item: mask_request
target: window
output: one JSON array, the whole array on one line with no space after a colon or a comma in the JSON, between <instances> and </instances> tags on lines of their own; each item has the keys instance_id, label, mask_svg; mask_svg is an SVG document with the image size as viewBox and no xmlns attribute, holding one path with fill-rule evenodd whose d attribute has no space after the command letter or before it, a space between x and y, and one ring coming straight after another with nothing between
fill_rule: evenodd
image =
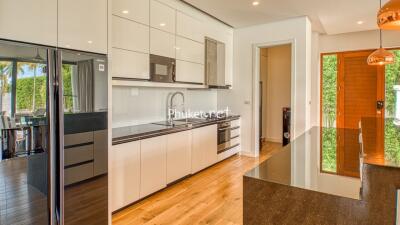
<instances>
[{"instance_id":1,"label":"window","mask_svg":"<svg viewBox=\"0 0 400 225\"><path fill-rule=\"evenodd\" d=\"M30 116L28 115L43 116L46 111L46 65L41 63L31 62L17 62L16 91L16 115L19 116Z\"/></svg>"},{"instance_id":2,"label":"window","mask_svg":"<svg viewBox=\"0 0 400 225\"><path fill-rule=\"evenodd\" d=\"M328 55L323 55L321 60L322 60L321 90L321 107L322 137L321 139L322 143L321 145L322 171L336 173L337 171L337 155L336 148L337 144L336 123L337 95L337 67L338 59L336 54L330 54Z\"/></svg>"},{"instance_id":3,"label":"window","mask_svg":"<svg viewBox=\"0 0 400 225\"><path fill-rule=\"evenodd\" d=\"M11 108L12 108L11 104L12 74L13 66L13 62L11 61L0 61L0 94L1 92L0 101L0 105L1 109L0 110L4 116L10 116L11 114Z\"/></svg>"}]
</instances>

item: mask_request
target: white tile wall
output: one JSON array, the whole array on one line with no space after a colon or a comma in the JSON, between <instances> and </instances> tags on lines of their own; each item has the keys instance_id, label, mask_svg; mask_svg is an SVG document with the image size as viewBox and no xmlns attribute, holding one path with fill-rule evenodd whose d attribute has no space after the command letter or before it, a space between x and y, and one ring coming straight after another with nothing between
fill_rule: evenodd
<instances>
[{"instance_id":1,"label":"white tile wall","mask_svg":"<svg viewBox=\"0 0 400 225\"><path fill-rule=\"evenodd\" d=\"M160 88L127 87L126 87L114 86L113 89L113 115L112 117L113 127L121 127L148 123L166 120L166 103L168 94L179 90L185 94L185 98L186 108L192 111L202 111L217 110L217 90L190 90L182 89Z\"/></svg>"}]
</instances>

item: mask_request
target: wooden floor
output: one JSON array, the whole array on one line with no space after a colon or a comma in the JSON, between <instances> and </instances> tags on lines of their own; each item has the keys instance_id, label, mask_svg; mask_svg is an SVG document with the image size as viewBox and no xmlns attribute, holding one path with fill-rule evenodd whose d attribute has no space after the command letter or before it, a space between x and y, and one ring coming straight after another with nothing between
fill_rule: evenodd
<instances>
[{"instance_id":1,"label":"wooden floor","mask_svg":"<svg viewBox=\"0 0 400 225\"><path fill-rule=\"evenodd\" d=\"M269 157L274 152L280 149L280 144L267 143L263 147L259 158L254 158L243 156L234 156L170 187L140 202L113 215L113 225L166 224L221 224L225 225L232 224L242 224L242 175Z\"/></svg>"}]
</instances>

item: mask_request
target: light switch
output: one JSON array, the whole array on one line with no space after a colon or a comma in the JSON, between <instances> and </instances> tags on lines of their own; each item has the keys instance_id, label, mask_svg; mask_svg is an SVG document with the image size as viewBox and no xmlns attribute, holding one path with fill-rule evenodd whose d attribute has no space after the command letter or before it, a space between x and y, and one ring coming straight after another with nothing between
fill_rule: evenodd
<instances>
[{"instance_id":1,"label":"light switch","mask_svg":"<svg viewBox=\"0 0 400 225\"><path fill-rule=\"evenodd\" d=\"M249 105L251 104L251 101L247 100L246 101L245 99L244 104Z\"/></svg>"}]
</instances>

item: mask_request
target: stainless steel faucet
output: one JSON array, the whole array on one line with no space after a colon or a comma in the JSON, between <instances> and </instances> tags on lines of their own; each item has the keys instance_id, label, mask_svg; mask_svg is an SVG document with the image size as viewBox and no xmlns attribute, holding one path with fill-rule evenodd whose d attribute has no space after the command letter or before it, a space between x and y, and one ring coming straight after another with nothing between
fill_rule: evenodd
<instances>
[{"instance_id":1,"label":"stainless steel faucet","mask_svg":"<svg viewBox=\"0 0 400 225\"><path fill-rule=\"evenodd\" d=\"M167 106L167 120L169 124L173 124L174 120L176 116L175 114L175 110L176 110L173 104L173 102L175 98L177 95L181 95L182 97L182 106L185 106L185 97L183 92L177 91L178 92L174 92L169 99L169 102ZM185 112L185 109L182 111Z\"/></svg>"}]
</instances>

